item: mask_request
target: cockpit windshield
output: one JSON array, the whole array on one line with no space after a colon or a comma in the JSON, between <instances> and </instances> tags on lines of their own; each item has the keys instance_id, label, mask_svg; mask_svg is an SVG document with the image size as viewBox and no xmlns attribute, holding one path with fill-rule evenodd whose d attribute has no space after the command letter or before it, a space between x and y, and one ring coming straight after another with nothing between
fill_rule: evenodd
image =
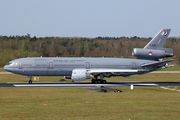
<instances>
[{"instance_id":1,"label":"cockpit windshield","mask_svg":"<svg viewBox=\"0 0 180 120\"><path fill-rule=\"evenodd\" d=\"M7 65L13 65L13 63L9 63L11 62L7 63Z\"/></svg>"}]
</instances>

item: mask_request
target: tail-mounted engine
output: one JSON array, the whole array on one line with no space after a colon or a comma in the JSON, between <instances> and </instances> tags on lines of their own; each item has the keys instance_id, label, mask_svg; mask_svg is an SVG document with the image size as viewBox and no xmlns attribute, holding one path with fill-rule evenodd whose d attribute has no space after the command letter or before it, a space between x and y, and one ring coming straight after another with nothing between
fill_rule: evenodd
<instances>
[{"instance_id":1,"label":"tail-mounted engine","mask_svg":"<svg viewBox=\"0 0 180 120\"><path fill-rule=\"evenodd\" d=\"M134 48L132 52L132 55L135 57L137 57L137 59L152 59L156 60L157 58L157 60L162 58L169 57L173 57L173 50L171 49L166 48L162 48L157 50L158 49L148 49Z\"/></svg>"}]
</instances>

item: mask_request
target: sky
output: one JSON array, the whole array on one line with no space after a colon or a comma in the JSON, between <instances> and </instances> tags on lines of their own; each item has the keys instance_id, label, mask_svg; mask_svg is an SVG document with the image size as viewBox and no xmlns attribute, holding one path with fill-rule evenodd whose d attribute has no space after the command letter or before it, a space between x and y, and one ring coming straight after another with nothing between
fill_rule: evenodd
<instances>
[{"instance_id":1,"label":"sky","mask_svg":"<svg viewBox=\"0 0 180 120\"><path fill-rule=\"evenodd\" d=\"M121 36L131 37L135 36L142 37L153 37L162 29L171 29L170 37L180 37L180 0L2 0L0 10L0 35L5 35L9 36L16 35L25 35L30 34L32 38L33 36L40 37L52 36L57 37L87 37L94 38L99 36L104 37L123 37Z\"/></svg>"}]
</instances>

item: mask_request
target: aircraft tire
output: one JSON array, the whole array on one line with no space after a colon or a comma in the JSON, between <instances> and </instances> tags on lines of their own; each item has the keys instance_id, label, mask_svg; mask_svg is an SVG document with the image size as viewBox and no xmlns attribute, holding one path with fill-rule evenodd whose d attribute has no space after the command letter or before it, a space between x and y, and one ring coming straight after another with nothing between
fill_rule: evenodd
<instances>
[{"instance_id":1,"label":"aircraft tire","mask_svg":"<svg viewBox=\"0 0 180 120\"><path fill-rule=\"evenodd\" d=\"M97 80L97 83L100 84L101 84L101 80Z\"/></svg>"},{"instance_id":2,"label":"aircraft tire","mask_svg":"<svg viewBox=\"0 0 180 120\"><path fill-rule=\"evenodd\" d=\"M95 80L95 84L99 83L98 82L98 80Z\"/></svg>"},{"instance_id":3,"label":"aircraft tire","mask_svg":"<svg viewBox=\"0 0 180 120\"><path fill-rule=\"evenodd\" d=\"M106 84L106 80L102 80L102 83L105 84Z\"/></svg>"},{"instance_id":4,"label":"aircraft tire","mask_svg":"<svg viewBox=\"0 0 180 120\"><path fill-rule=\"evenodd\" d=\"M32 80L29 80L29 84L32 84Z\"/></svg>"},{"instance_id":5,"label":"aircraft tire","mask_svg":"<svg viewBox=\"0 0 180 120\"><path fill-rule=\"evenodd\" d=\"M96 81L97 80L93 79L90 81L94 84Z\"/></svg>"}]
</instances>

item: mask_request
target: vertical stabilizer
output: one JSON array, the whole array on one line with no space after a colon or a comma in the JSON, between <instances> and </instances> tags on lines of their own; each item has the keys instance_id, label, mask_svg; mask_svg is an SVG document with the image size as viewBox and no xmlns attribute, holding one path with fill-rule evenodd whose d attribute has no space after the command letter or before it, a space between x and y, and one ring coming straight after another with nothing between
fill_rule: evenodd
<instances>
[{"instance_id":1,"label":"vertical stabilizer","mask_svg":"<svg viewBox=\"0 0 180 120\"><path fill-rule=\"evenodd\" d=\"M146 46L142 49L156 49L163 48L164 45L166 41L171 30L172 29L164 29L160 30L160 31Z\"/></svg>"}]
</instances>

